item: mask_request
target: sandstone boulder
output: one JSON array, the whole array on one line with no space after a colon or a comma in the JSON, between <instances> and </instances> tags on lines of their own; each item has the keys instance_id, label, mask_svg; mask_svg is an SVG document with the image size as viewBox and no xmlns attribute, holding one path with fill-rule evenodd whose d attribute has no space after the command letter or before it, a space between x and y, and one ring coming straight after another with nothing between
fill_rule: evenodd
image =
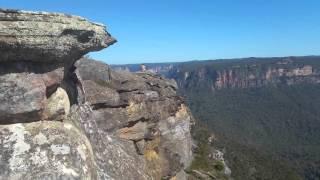
<instances>
[{"instance_id":1,"label":"sandstone boulder","mask_svg":"<svg viewBox=\"0 0 320 180\"><path fill-rule=\"evenodd\" d=\"M35 12L12 10L0 9L0 45L1 49L0 58L0 62L13 61L49 62L64 62L69 61L73 62L85 54L91 51L98 51L114 43L115 41L106 30L105 26L95 23L90 22L85 19L80 17L57 13Z\"/></svg>"}]
</instances>

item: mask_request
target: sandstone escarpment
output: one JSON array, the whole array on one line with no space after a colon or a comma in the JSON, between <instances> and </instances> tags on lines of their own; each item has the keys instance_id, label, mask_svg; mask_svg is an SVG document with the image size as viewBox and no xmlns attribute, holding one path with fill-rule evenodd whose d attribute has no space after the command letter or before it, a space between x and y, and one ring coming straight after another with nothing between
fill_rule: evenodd
<instances>
[{"instance_id":1,"label":"sandstone escarpment","mask_svg":"<svg viewBox=\"0 0 320 180\"><path fill-rule=\"evenodd\" d=\"M320 58L319 56L307 56L305 57L293 57L271 58L252 58L225 60L201 61L177 63L146 64L148 71L152 72L156 72L165 76L176 80L180 90L191 88L192 89L206 89L209 91L238 88L243 89L264 87L269 85L276 86L282 84L290 85L307 83L310 84L316 84L320 83ZM135 72L139 70L139 65L133 64L131 65L116 65L113 67L116 71L121 69Z\"/></svg>"},{"instance_id":2,"label":"sandstone escarpment","mask_svg":"<svg viewBox=\"0 0 320 180\"><path fill-rule=\"evenodd\" d=\"M264 87L269 85L273 86L282 85L290 85L307 83L310 84L316 84L320 83L320 68L318 62L320 57L311 57L280 58L254 59L249 58L247 59L230 61L226 60L222 61L206 61L169 64L152 65L150 69L152 71L159 69L164 69L160 73L165 75L169 78L174 78L177 82L181 90L191 88L196 89L197 87L211 91L229 88L231 89L236 88L244 89L247 88L255 88Z\"/></svg>"},{"instance_id":3,"label":"sandstone escarpment","mask_svg":"<svg viewBox=\"0 0 320 180\"><path fill-rule=\"evenodd\" d=\"M303 65L305 66L295 68L277 67L270 67L266 70L259 72L253 70L249 70L246 72L241 72L241 68L236 68L217 71L217 77L214 86L216 89L229 88L242 88L259 87L271 84L285 83L289 85L291 84L295 84L303 82L312 82L316 83L320 82L317 77L318 74L315 72L313 72L313 67L309 65Z\"/></svg>"},{"instance_id":4,"label":"sandstone escarpment","mask_svg":"<svg viewBox=\"0 0 320 180\"><path fill-rule=\"evenodd\" d=\"M90 51L100 50L114 43L115 39L110 36L103 25L92 23L80 17L53 13L16 11L17 10L0 10L0 124L1 151L0 156L0 179L59 179L63 178L80 179L168 179L172 178L181 179L187 179L184 169L189 165L192 158L190 128L192 117L188 109L181 98L176 95L176 83L150 73L142 73L114 72L105 64L97 61L85 59L78 60L81 56Z\"/></svg>"}]
</instances>

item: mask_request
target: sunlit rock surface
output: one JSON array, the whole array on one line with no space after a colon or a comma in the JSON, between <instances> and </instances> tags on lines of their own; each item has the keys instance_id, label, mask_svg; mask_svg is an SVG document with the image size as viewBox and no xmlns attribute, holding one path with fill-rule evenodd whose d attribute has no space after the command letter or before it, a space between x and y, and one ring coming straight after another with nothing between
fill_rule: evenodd
<instances>
[{"instance_id":1,"label":"sunlit rock surface","mask_svg":"<svg viewBox=\"0 0 320 180\"><path fill-rule=\"evenodd\" d=\"M81 17L64 14L55 13L37 12L10 10L0 9L0 43L2 51L0 55L0 61L28 61L39 62L60 61L58 62L70 61L78 59L83 55L91 51L95 51L100 50L114 43L115 41L106 31L105 26L95 23L90 22Z\"/></svg>"},{"instance_id":2,"label":"sunlit rock surface","mask_svg":"<svg viewBox=\"0 0 320 180\"><path fill-rule=\"evenodd\" d=\"M61 14L40 12L31 12L11 10L0 10L0 137L1 150L0 155L0 179L86 179L142 180L157 179L188 179L184 171L189 165L192 158L190 129L192 117L182 98L176 95L177 84L173 81L165 79L152 73L142 73L114 72L104 63L84 58L78 61L85 53L102 49L114 43L115 39L110 36L103 25L92 23L80 17Z\"/></svg>"}]
</instances>

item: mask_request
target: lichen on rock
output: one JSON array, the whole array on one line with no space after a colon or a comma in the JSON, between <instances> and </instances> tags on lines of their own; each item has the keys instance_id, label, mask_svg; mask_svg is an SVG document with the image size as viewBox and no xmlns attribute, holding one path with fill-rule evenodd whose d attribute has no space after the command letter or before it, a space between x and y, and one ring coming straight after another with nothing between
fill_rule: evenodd
<instances>
[{"instance_id":1,"label":"lichen on rock","mask_svg":"<svg viewBox=\"0 0 320 180\"><path fill-rule=\"evenodd\" d=\"M1 168L0 175L0 179L20 179L24 177L28 179L59 178L65 177L77 179L96 179L96 172L92 155L89 150L91 148L86 142L85 136L81 135L75 128L71 129L67 129L63 127L63 123L54 121L44 123L38 122L23 124L0 125L0 129L1 147L2 147L0 164ZM79 147L81 147L81 152L79 151Z\"/></svg>"}]
</instances>

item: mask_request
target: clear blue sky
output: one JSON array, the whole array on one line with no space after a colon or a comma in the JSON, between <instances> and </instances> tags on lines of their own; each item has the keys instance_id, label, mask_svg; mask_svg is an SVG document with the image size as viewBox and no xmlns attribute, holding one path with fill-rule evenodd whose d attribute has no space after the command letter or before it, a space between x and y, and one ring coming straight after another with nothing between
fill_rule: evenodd
<instances>
[{"instance_id":1,"label":"clear blue sky","mask_svg":"<svg viewBox=\"0 0 320 180\"><path fill-rule=\"evenodd\" d=\"M106 24L109 32L118 39L118 43L102 51L89 54L93 57L111 64L154 62L179 61L224 58L260 56L316 55L320 54L320 0L190 0L62 0L0 0L0 6L4 8L16 8L30 10L38 10L62 12L79 15L94 21Z\"/></svg>"}]
</instances>

